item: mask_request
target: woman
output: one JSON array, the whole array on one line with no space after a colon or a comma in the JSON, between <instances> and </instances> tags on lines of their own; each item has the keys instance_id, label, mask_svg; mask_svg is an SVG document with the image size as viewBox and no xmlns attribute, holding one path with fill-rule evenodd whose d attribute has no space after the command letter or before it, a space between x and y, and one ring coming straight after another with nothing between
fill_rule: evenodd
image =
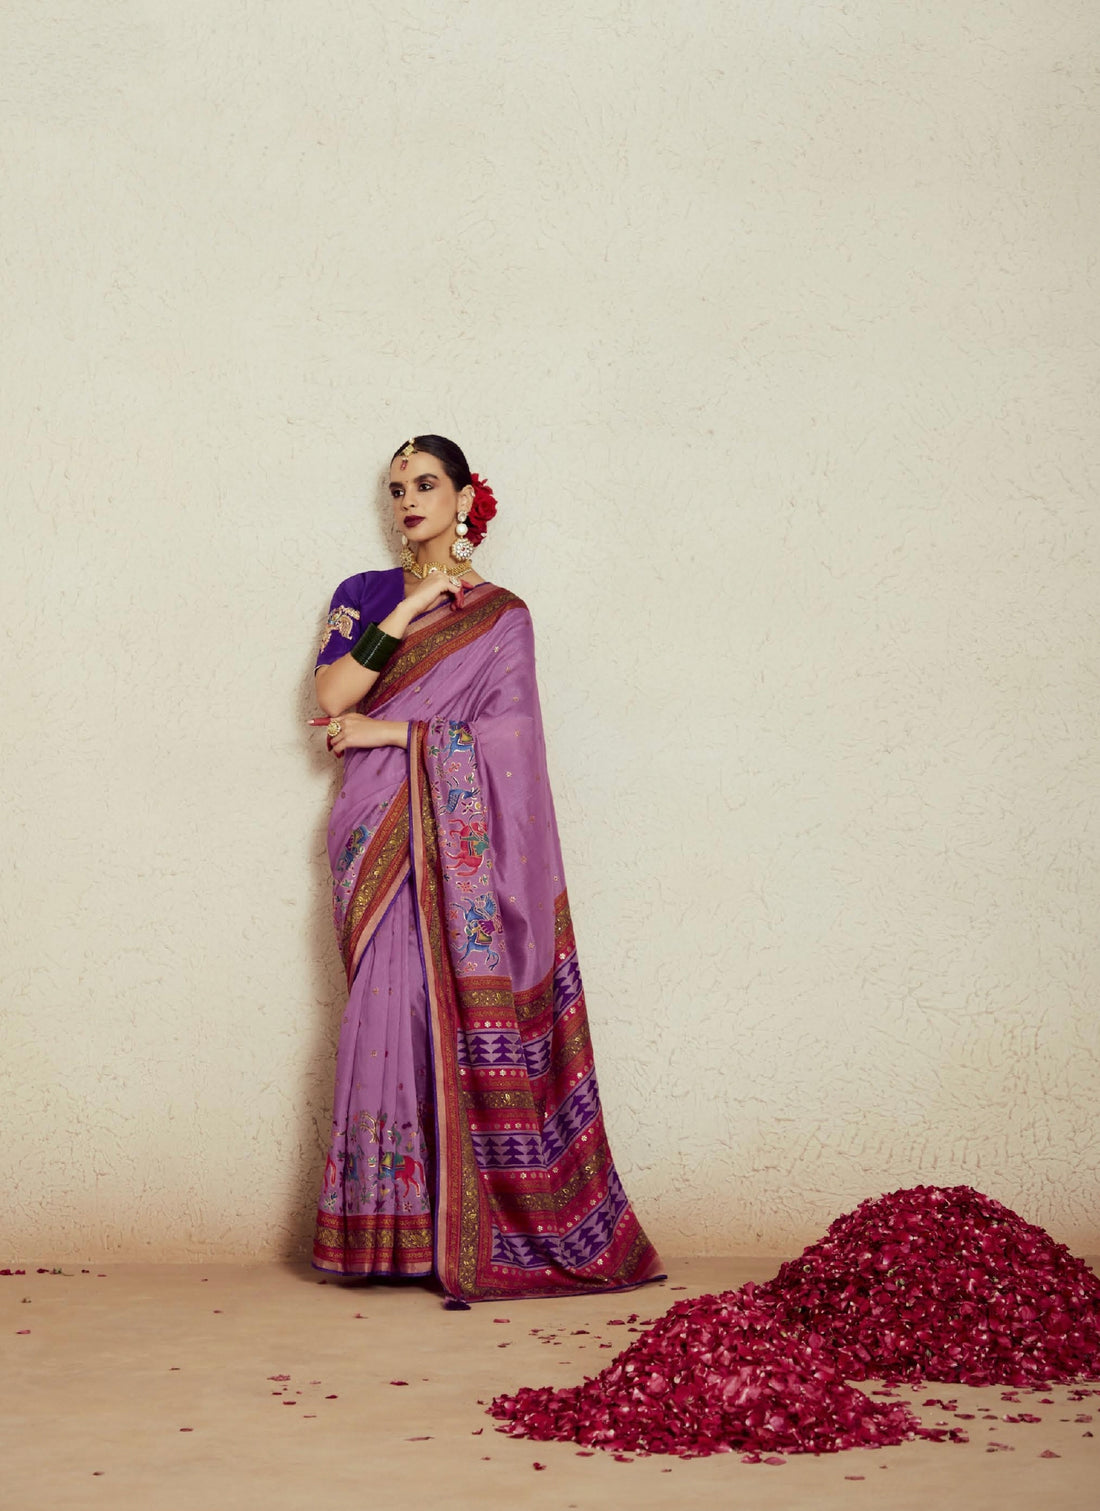
<instances>
[{"instance_id":1,"label":"woman","mask_svg":"<svg viewBox=\"0 0 1100 1511\"><path fill-rule=\"evenodd\" d=\"M349 577L334 594L316 676L318 703L328 716L329 746L345 766L329 829L335 920L350 990L338 1051L332 1137L318 1214L313 1263L339 1275L437 1276L450 1302L623 1288L657 1277L660 1263L624 1195L606 1144L545 759L530 617L520 598L480 577L469 560L497 506L454 442L429 434L413 438L395 453L388 478L395 522L403 534L402 567Z\"/></svg>"}]
</instances>

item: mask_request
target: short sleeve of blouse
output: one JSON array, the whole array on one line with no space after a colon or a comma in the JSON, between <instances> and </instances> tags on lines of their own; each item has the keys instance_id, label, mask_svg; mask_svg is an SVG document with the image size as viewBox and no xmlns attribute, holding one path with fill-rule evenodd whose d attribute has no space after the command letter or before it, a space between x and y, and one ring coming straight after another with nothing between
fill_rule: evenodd
<instances>
[{"instance_id":1,"label":"short sleeve of blouse","mask_svg":"<svg viewBox=\"0 0 1100 1511\"><path fill-rule=\"evenodd\" d=\"M402 570L398 568L388 571L361 572L343 581L333 594L323 632L316 663L316 668L333 663L348 652L360 637L367 623L384 618L400 601L404 591Z\"/></svg>"},{"instance_id":2,"label":"short sleeve of blouse","mask_svg":"<svg viewBox=\"0 0 1100 1511\"><path fill-rule=\"evenodd\" d=\"M323 631L315 667L331 664L349 651L362 633L362 603L364 579L367 574L359 574L342 582L334 592Z\"/></svg>"}]
</instances>

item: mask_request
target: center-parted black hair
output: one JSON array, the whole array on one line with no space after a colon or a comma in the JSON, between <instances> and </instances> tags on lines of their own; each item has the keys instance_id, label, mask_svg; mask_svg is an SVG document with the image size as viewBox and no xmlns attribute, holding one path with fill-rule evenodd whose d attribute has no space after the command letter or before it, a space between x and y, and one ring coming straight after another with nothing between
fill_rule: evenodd
<instances>
[{"instance_id":1,"label":"center-parted black hair","mask_svg":"<svg viewBox=\"0 0 1100 1511\"><path fill-rule=\"evenodd\" d=\"M412 437L414 450L434 456L442 465L457 492L472 484L472 478L466 457L460 447L452 441L439 435L428 434ZM391 462L403 453L408 440L393 455Z\"/></svg>"}]
</instances>

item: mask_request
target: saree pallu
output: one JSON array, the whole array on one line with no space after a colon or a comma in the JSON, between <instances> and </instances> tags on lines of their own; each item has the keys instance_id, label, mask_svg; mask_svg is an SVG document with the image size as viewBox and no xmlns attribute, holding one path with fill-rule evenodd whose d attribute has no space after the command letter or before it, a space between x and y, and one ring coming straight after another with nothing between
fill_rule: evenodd
<instances>
[{"instance_id":1,"label":"saree pallu","mask_svg":"<svg viewBox=\"0 0 1100 1511\"><path fill-rule=\"evenodd\" d=\"M462 610L443 607L419 618L361 707L371 715L410 722L408 750L350 751L330 831L335 920L350 991L337 1062L337 1100L314 1248L314 1265L341 1274L437 1275L447 1296L458 1301L618 1289L659 1277L660 1263L623 1190L606 1139L544 751L530 616L520 599L486 582L468 591Z\"/></svg>"}]
</instances>

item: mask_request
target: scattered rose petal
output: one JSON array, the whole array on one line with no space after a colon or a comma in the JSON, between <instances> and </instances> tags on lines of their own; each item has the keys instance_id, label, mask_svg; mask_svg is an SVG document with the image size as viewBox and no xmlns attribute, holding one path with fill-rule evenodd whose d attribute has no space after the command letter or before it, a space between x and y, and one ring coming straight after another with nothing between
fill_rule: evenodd
<instances>
[{"instance_id":1,"label":"scattered rose petal","mask_svg":"<svg viewBox=\"0 0 1100 1511\"><path fill-rule=\"evenodd\" d=\"M194 1429L191 1427L182 1427L178 1429L181 1432L192 1432Z\"/></svg>"},{"instance_id":2,"label":"scattered rose petal","mask_svg":"<svg viewBox=\"0 0 1100 1511\"><path fill-rule=\"evenodd\" d=\"M773 1455L762 1459L763 1464L774 1466L782 1465L787 1461L783 1456Z\"/></svg>"},{"instance_id":3,"label":"scattered rose petal","mask_svg":"<svg viewBox=\"0 0 1100 1511\"><path fill-rule=\"evenodd\" d=\"M277 1382L288 1382L292 1377L288 1374L277 1374L266 1378L270 1381Z\"/></svg>"},{"instance_id":4,"label":"scattered rose petal","mask_svg":"<svg viewBox=\"0 0 1100 1511\"><path fill-rule=\"evenodd\" d=\"M502 1317L497 1317L492 1319L494 1324L506 1324L510 1323L510 1318Z\"/></svg>"},{"instance_id":5,"label":"scattered rose petal","mask_svg":"<svg viewBox=\"0 0 1100 1511\"><path fill-rule=\"evenodd\" d=\"M325 1399L328 1400L339 1399L338 1395L334 1394L329 1394L331 1395L326 1395Z\"/></svg>"},{"instance_id":6,"label":"scattered rose petal","mask_svg":"<svg viewBox=\"0 0 1100 1511\"><path fill-rule=\"evenodd\" d=\"M389 1383L393 1386L407 1386L409 1382L405 1380L391 1380Z\"/></svg>"},{"instance_id":7,"label":"scattered rose petal","mask_svg":"<svg viewBox=\"0 0 1100 1511\"><path fill-rule=\"evenodd\" d=\"M535 1470L545 1470L547 1466L543 1463L538 1462L534 1461L531 1467Z\"/></svg>"},{"instance_id":8,"label":"scattered rose petal","mask_svg":"<svg viewBox=\"0 0 1100 1511\"><path fill-rule=\"evenodd\" d=\"M865 1476L861 1475L845 1475L844 1478L850 1481L861 1481L865 1479Z\"/></svg>"},{"instance_id":9,"label":"scattered rose petal","mask_svg":"<svg viewBox=\"0 0 1100 1511\"><path fill-rule=\"evenodd\" d=\"M1051 1459L1060 1458L1059 1454L1048 1449L1049 1450L1043 1450L1038 1456L1044 1459Z\"/></svg>"},{"instance_id":10,"label":"scattered rose petal","mask_svg":"<svg viewBox=\"0 0 1100 1511\"><path fill-rule=\"evenodd\" d=\"M423 1441L432 1440L431 1435L423 1435L421 1436L413 1436L406 1439L406 1441Z\"/></svg>"}]
</instances>

